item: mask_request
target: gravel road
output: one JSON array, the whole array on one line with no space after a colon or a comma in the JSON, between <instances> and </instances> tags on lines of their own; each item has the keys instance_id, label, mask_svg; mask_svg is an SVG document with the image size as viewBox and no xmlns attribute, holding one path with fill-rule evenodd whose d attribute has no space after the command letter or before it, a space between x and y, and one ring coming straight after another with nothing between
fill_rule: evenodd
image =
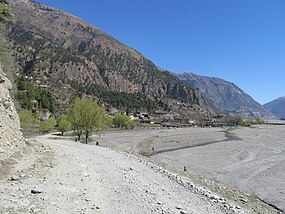
<instances>
[{"instance_id":1,"label":"gravel road","mask_svg":"<svg viewBox=\"0 0 285 214\"><path fill-rule=\"evenodd\" d=\"M82 144L73 142L60 137L56 138L52 135L47 135L31 140L33 151L14 167L6 177L0 181L0 213L46 213L55 214L86 213L126 214L141 213L167 213L174 214L193 213L197 214L214 213L247 213L247 211L203 187L197 186L187 179L183 178L149 162L145 158L103 147Z\"/></svg>"}]
</instances>

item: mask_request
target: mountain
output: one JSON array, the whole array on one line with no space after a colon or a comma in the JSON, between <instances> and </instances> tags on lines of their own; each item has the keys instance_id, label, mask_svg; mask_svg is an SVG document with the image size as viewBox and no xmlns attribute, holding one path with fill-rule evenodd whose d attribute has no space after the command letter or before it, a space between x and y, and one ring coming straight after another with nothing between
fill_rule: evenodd
<instances>
[{"instance_id":1,"label":"mountain","mask_svg":"<svg viewBox=\"0 0 285 214\"><path fill-rule=\"evenodd\" d=\"M274 100L263 105L265 109L266 109L273 114L278 118L280 119L284 119L285 117L285 96L278 98Z\"/></svg>"},{"instance_id":2,"label":"mountain","mask_svg":"<svg viewBox=\"0 0 285 214\"><path fill-rule=\"evenodd\" d=\"M43 5L32 0L11 0L10 4L15 20L14 24L8 36L23 74L33 78L34 83L41 86L49 87L56 97L60 105L66 106L71 96L80 93L84 93L96 96L100 100L117 108L132 110L141 106L146 109L158 107L168 111L175 111L186 116L209 115L207 108L199 90L185 83L172 74L166 71L161 71L149 60L137 51L125 45L88 23L74 16L57 9ZM138 99L142 101L137 103Z\"/></svg>"},{"instance_id":3,"label":"mountain","mask_svg":"<svg viewBox=\"0 0 285 214\"><path fill-rule=\"evenodd\" d=\"M251 97L238 87L234 84L219 78L211 77L201 76L191 73L176 73L177 77L190 85L194 87L198 87L204 97L206 104L212 107L217 114L241 114L245 117L250 118L262 117L263 118L272 118L273 116L268 112L257 102Z\"/></svg>"}]
</instances>

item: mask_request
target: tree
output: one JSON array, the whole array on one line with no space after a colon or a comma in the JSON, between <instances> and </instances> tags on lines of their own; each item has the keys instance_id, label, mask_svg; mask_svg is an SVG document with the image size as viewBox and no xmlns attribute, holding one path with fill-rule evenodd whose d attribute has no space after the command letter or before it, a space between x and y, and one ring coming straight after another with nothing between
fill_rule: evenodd
<instances>
[{"instance_id":1,"label":"tree","mask_svg":"<svg viewBox=\"0 0 285 214\"><path fill-rule=\"evenodd\" d=\"M129 129L127 128L134 128L136 126L136 122L131 120L131 119L128 115L120 114L116 114L114 118L113 119L113 124L117 127Z\"/></svg>"},{"instance_id":2,"label":"tree","mask_svg":"<svg viewBox=\"0 0 285 214\"><path fill-rule=\"evenodd\" d=\"M122 114L118 113L118 115L117 113L113 119L113 123L115 126L120 128L125 127L125 126L128 122L130 120L129 116Z\"/></svg>"},{"instance_id":3,"label":"tree","mask_svg":"<svg viewBox=\"0 0 285 214\"><path fill-rule=\"evenodd\" d=\"M35 123L35 119L33 115L32 111L25 109L23 110L21 110L19 114L20 120L20 124L22 129L25 131L29 130Z\"/></svg>"},{"instance_id":4,"label":"tree","mask_svg":"<svg viewBox=\"0 0 285 214\"><path fill-rule=\"evenodd\" d=\"M264 124L265 122L266 121L260 118L256 118L255 120L256 124Z\"/></svg>"},{"instance_id":5,"label":"tree","mask_svg":"<svg viewBox=\"0 0 285 214\"><path fill-rule=\"evenodd\" d=\"M247 119L249 120L245 120L243 123L243 126L250 127L253 123L254 125L254 121L250 119Z\"/></svg>"},{"instance_id":6,"label":"tree","mask_svg":"<svg viewBox=\"0 0 285 214\"><path fill-rule=\"evenodd\" d=\"M84 132L86 141L85 140L86 144L88 143L88 139L90 135L91 135L93 131L98 132L100 132L105 126L105 110L97 104L97 102L90 98L77 98L69 110L69 116L71 119L73 126L73 128L77 134L78 137L80 141L80 139L82 132Z\"/></svg>"},{"instance_id":7,"label":"tree","mask_svg":"<svg viewBox=\"0 0 285 214\"><path fill-rule=\"evenodd\" d=\"M47 119L49 120L42 121L40 122L39 131L43 133L47 133L52 130L55 126L56 125L56 121L52 118Z\"/></svg>"},{"instance_id":8,"label":"tree","mask_svg":"<svg viewBox=\"0 0 285 214\"><path fill-rule=\"evenodd\" d=\"M224 118L225 123L226 122L229 122L233 124L235 126L244 124L243 123L243 121L242 116L238 115L234 115L236 116L232 116Z\"/></svg>"},{"instance_id":9,"label":"tree","mask_svg":"<svg viewBox=\"0 0 285 214\"><path fill-rule=\"evenodd\" d=\"M3 18L11 15L11 10L8 6L9 1L7 0L0 0L0 21L2 21L5 19Z\"/></svg>"},{"instance_id":10,"label":"tree","mask_svg":"<svg viewBox=\"0 0 285 214\"><path fill-rule=\"evenodd\" d=\"M72 125L70 121L69 121L67 116L65 115L61 115L58 120L59 122L58 126L58 130L62 133L63 136L64 134L64 133L71 130L72 129Z\"/></svg>"}]
</instances>

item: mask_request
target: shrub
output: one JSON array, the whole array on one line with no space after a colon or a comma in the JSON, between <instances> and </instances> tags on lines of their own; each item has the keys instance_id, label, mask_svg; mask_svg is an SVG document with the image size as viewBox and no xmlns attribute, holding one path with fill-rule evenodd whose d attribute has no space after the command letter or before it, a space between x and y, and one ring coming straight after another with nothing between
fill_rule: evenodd
<instances>
[{"instance_id":1,"label":"shrub","mask_svg":"<svg viewBox=\"0 0 285 214\"><path fill-rule=\"evenodd\" d=\"M265 122L266 121L260 118L256 118L255 120L256 124L264 124Z\"/></svg>"},{"instance_id":2,"label":"shrub","mask_svg":"<svg viewBox=\"0 0 285 214\"><path fill-rule=\"evenodd\" d=\"M126 128L126 129L130 128L134 128L136 126L136 122L131 120L132 119L128 116L123 114L116 114L114 118L113 117L113 122L114 126L121 128Z\"/></svg>"},{"instance_id":3,"label":"shrub","mask_svg":"<svg viewBox=\"0 0 285 214\"><path fill-rule=\"evenodd\" d=\"M36 122L36 121L32 112L32 111L25 109L23 110L21 110L19 114L20 119L20 123L21 127L23 130L24 131L26 131L30 129Z\"/></svg>"},{"instance_id":4,"label":"shrub","mask_svg":"<svg viewBox=\"0 0 285 214\"><path fill-rule=\"evenodd\" d=\"M59 117L58 128L58 130L62 133L60 134L64 135L64 133L70 131L72 129L72 125L70 121L68 120L67 116L63 115Z\"/></svg>"},{"instance_id":5,"label":"shrub","mask_svg":"<svg viewBox=\"0 0 285 214\"><path fill-rule=\"evenodd\" d=\"M43 133L47 133L52 130L55 126L56 125L56 121L52 118L47 119L49 120L41 121L39 127L39 131Z\"/></svg>"},{"instance_id":6,"label":"shrub","mask_svg":"<svg viewBox=\"0 0 285 214\"><path fill-rule=\"evenodd\" d=\"M254 121L249 119L247 121L246 119L243 123L243 126L249 127L250 126L255 123L254 122Z\"/></svg>"}]
</instances>

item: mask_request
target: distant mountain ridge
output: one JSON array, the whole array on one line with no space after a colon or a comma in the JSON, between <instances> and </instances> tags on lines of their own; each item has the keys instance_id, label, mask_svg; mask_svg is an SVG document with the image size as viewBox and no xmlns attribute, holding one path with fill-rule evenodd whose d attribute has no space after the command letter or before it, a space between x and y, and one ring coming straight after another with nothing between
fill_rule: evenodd
<instances>
[{"instance_id":1,"label":"distant mountain ridge","mask_svg":"<svg viewBox=\"0 0 285 214\"><path fill-rule=\"evenodd\" d=\"M190 72L188 73L176 73L177 77L192 86L200 89L202 94L203 95L207 105L211 106L217 114L221 114L225 113L230 115L235 114L240 114L245 117L252 118L260 117L265 118L270 118L275 117L267 111L257 102L255 100L234 84L220 78L201 76Z\"/></svg>"},{"instance_id":2,"label":"distant mountain ridge","mask_svg":"<svg viewBox=\"0 0 285 214\"><path fill-rule=\"evenodd\" d=\"M281 97L280 97L274 100L263 105L265 109L266 109L273 114L279 119L285 119L285 96Z\"/></svg>"},{"instance_id":3,"label":"distant mountain ridge","mask_svg":"<svg viewBox=\"0 0 285 214\"><path fill-rule=\"evenodd\" d=\"M43 5L32 0L11 0L10 5L14 14L15 22L10 32L9 37L13 47L14 53L24 74L33 77L35 82L39 84L52 86L52 89L60 102L64 102L68 97L66 94L62 96L62 89L68 85L72 87L74 93L94 91L97 93L99 87L101 95L114 91L118 93L122 92L134 94L139 93L146 95L146 99L150 99L163 109L176 111L184 115L209 115L207 108L199 90L185 83L172 74L166 71L161 71L149 60L137 51L128 47L90 24L74 16L57 9ZM118 106L125 103L119 100ZM182 101L182 104L176 100Z\"/></svg>"}]
</instances>

